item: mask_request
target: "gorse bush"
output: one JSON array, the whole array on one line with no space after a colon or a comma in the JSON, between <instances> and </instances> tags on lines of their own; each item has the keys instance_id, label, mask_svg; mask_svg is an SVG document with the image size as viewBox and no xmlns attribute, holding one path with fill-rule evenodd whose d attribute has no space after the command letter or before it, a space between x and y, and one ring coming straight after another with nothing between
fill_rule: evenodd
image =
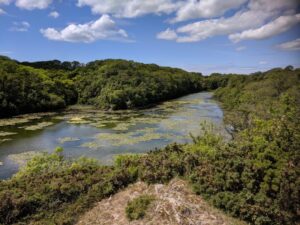
<instances>
[{"instance_id":1,"label":"gorse bush","mask_svg":"<svg viewBox=\"0 0 300 225\"><path fill-rule=\"evenodd\" d=\"M214 82L228 85L217 90L215 95L222 103L225 110L225 119L233 128L233 139L225 140L220 136L212 133L204 127L203 135L199 137L192 137L193 143L184 145L172 144L163 149L156 150L142 155L121 155L116 158L114 165L110 166L101 166L94 160L83 158L72 161L65 160L60 148L54 153L35 157L11 179L6 181L0 181L0 224L11 224L15 223L24 224L71 224L75 222L79 215L92 206L96 202L139 180L149 183L165 183L178 176L189 180L195 192L201 195L217 207L252 224L259 225L295 225L300 223L299 211L300 207L300 137L299 70L283 69L277 69L266 72L247 76L232 75L224 78L217 74ZM145 203L138 200L131 204L129 212L132 218L138 218L144 211L136 211L139 205ZM112 71L106 75L111 76L116 72Z\"/></svg>"},{"instance_id":2,"label":"gorse bush","mask_svg":"<svg viewBox=\"0 0 300 225\"><path fill-rule=\"evenodd\" d=\"M38 224L72 224L74 221L74 216L77 215L94 202L115 193L117 190L126 186L135 180L127 171L123 171L106 166L100 166L97 161L90 159L83 158L73 161L68 161L63 158L60 149L54 153L35 157L11 179L7 181L1 181L0 186L0 224L11 224L19 222L24 223L30 222Z\"/></svg>"},{"instance_id":3,"label":"gorse bush","mask_svg":"<svg viewBox=\"0 0 300 225\"><path fill-rule=\"evenodd\" d=\"M149 207L149 206L154 199L154 197L152 196L146 195L142 195L138 197L133 199L134 200L129 201L125 209L126 215L129 220L136 220L141 219L145 216L146 212Z\"/></svg>"}]
</instances>

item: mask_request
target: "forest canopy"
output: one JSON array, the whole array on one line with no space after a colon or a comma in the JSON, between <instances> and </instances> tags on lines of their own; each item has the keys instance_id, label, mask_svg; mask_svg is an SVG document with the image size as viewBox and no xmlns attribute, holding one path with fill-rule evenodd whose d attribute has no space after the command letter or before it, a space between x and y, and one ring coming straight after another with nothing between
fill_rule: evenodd
<instances>
[{"instance_id":1,"label":"forest canopy","mask_svg":"<svg viewBox=\"0 0 300 225\"><path fill-rule=\"evenodd\" d=\"M126 109L130 108L143 107L151 104L207 89L207 87L204 83L204 78L198 73L190 73L180 69L159 66L154 64L144 64L131 61L121 60L101 60L90 62L85 65L76 61L72 62L61 62L57 60L38 62L20 62L4 57L0 57L0 117L5 117L25 113L55 110L76 103L93 105L103 109Z\"/></svg>"}]
</instances>

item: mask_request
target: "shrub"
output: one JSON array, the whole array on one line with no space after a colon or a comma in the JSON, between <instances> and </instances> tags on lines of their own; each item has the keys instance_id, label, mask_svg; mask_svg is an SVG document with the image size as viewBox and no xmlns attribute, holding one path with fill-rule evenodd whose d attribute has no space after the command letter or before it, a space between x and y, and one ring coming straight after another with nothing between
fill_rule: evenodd
<instances>
[{"instance_id":1,"label":"shrub","mask_svg":"<svg viewBox=\"0 0 300 225\"><path fill-rule=\"evenodd\" d=\"M149 207L149 206L154 199L154 197L152 196L146 195L142 195L138 197L128 202L128 203L125 210L127 218L130 220L136 220L141 219L145 216L146 212Z\"/></svg>"}]
</instances>

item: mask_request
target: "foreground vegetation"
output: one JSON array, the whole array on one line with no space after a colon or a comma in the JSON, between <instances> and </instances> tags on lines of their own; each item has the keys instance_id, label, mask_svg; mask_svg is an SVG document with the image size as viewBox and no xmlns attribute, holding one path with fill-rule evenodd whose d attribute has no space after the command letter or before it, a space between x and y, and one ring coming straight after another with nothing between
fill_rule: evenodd
<instances>
[{"instance_id":1,"label":"foreground vegetation","mask_svg":"<svg viewBox=\"0 0 300 225\"><path fill-rule=\"evenodd\" d=\"M207 89L208 87L205 83L204 78L199 73L189 73L180 69L162 67L152 64L145 64L122 60L108 60L96 61L83 65L78 62L61 62L57 60L51 61L28 63L30 62L18 62L5 57L0 57L0 117L5 117L25 113L56 110L76 103L94 105L103 109L126 109L130 108L143 107L151 104Z\"/></svg>"},{"instance_id":2,"label":"foreground vegetation","mask_svg":"<svg viewBox=\"0 0 300 225\"><path fill-rule=\"evenodd\" d=\"M154 197L152 196L146 195L142 195L136 198L131 201L129 201L125 209L126 215L126 217L130 220L136 220L141 219L145 216L146 212L150 205L152 201L153 203Z\"/></svg>"},{"instance_id":3,"label":"foreground vegetation","mask_svg":"<svg viewBox=\"0 0 300 225\"><path fill-rule=\"evenodd\" d=\"M299 216L300 202L299 196L300 192L300 148L300 70L289 68L283 69L276 69L263 73L259 73L248 76L233 75L224 77L216 74L210 81L214 85L226 86L217 90L214 96L222 102L225 113L225 120L230 125L233 139L229 141L223 140L222 136L212 133L207 125L203 127L203 137L193 137L193 143L185 145L172 144L164 149L152 151L144 155L118 155L113 166L103 166L90 159L65 160L62 154L62 149L57 149L55 153L35 157L13 177L9 180L0 182L0 224L54 224L73 224L78 216L100 200L111 195L130 184L140 180L150 183L165 183L178 176L188 179L193 187L195 193L200 194L215 206L234 216L253 224L260 225L298 224L300 220Z\"/></svg>"}]
</instances>

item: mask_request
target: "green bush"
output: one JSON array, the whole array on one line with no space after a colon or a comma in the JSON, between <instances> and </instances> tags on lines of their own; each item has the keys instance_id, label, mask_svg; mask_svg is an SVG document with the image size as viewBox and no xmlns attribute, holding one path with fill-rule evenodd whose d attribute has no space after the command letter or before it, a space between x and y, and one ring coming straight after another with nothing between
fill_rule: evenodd
<instances>
[{"instance_id":1,"label":"green bush","mask_svg":"<svg viewBox=\"0 0 300 225\"><path fill-rule=\"evenodd\" d=\"M141 219L145 216L146 212L149 207L149 206L154 199L154 197L152 196L146 195L142 195L138 197L128 202L128 203L125 209L126 215L129 220L136 220Z\"/></svg>"},{"instance_id":2,"label":"green bush","mask_svg":"<svg viewBox=\"0 0 300 225\"><path fill-rule=\"evenodd\" d=\"M83 158L72 161L65 160L59 148L55 153L35 157L10 180L0 181L0 224L28 223L43 224L71 224L75 222L79 215L91 207L96 202L115 193L129 184L139 180L149 183L165 183L177 176L189 179L195 193L200 194L214 205L236 217L256 225L294 225L299 224L300 194L300 151L300 111L299 70L287 70L277 69L262 73L255 74L245 77L231 75L226 81L227 86L216 91L216 96L222 103L225 110L226 121L233 127L233 139L226 140L204 128L203 136L193 138L194 143L185 145L173 144L162 149L153 151L142 155L122 155L117 157L114 166L101 166L94 160ZM128 208L131 218L138 218L145 212L144 202L136 200ZM118 73L118 69L107 69L107 64L102 70L106 71L105 76L114 76ZM126 64L120 63L117 67L126 68ZM152 65L151 69L155 71L156 67Z\"/></svg>"}]
</instances>

